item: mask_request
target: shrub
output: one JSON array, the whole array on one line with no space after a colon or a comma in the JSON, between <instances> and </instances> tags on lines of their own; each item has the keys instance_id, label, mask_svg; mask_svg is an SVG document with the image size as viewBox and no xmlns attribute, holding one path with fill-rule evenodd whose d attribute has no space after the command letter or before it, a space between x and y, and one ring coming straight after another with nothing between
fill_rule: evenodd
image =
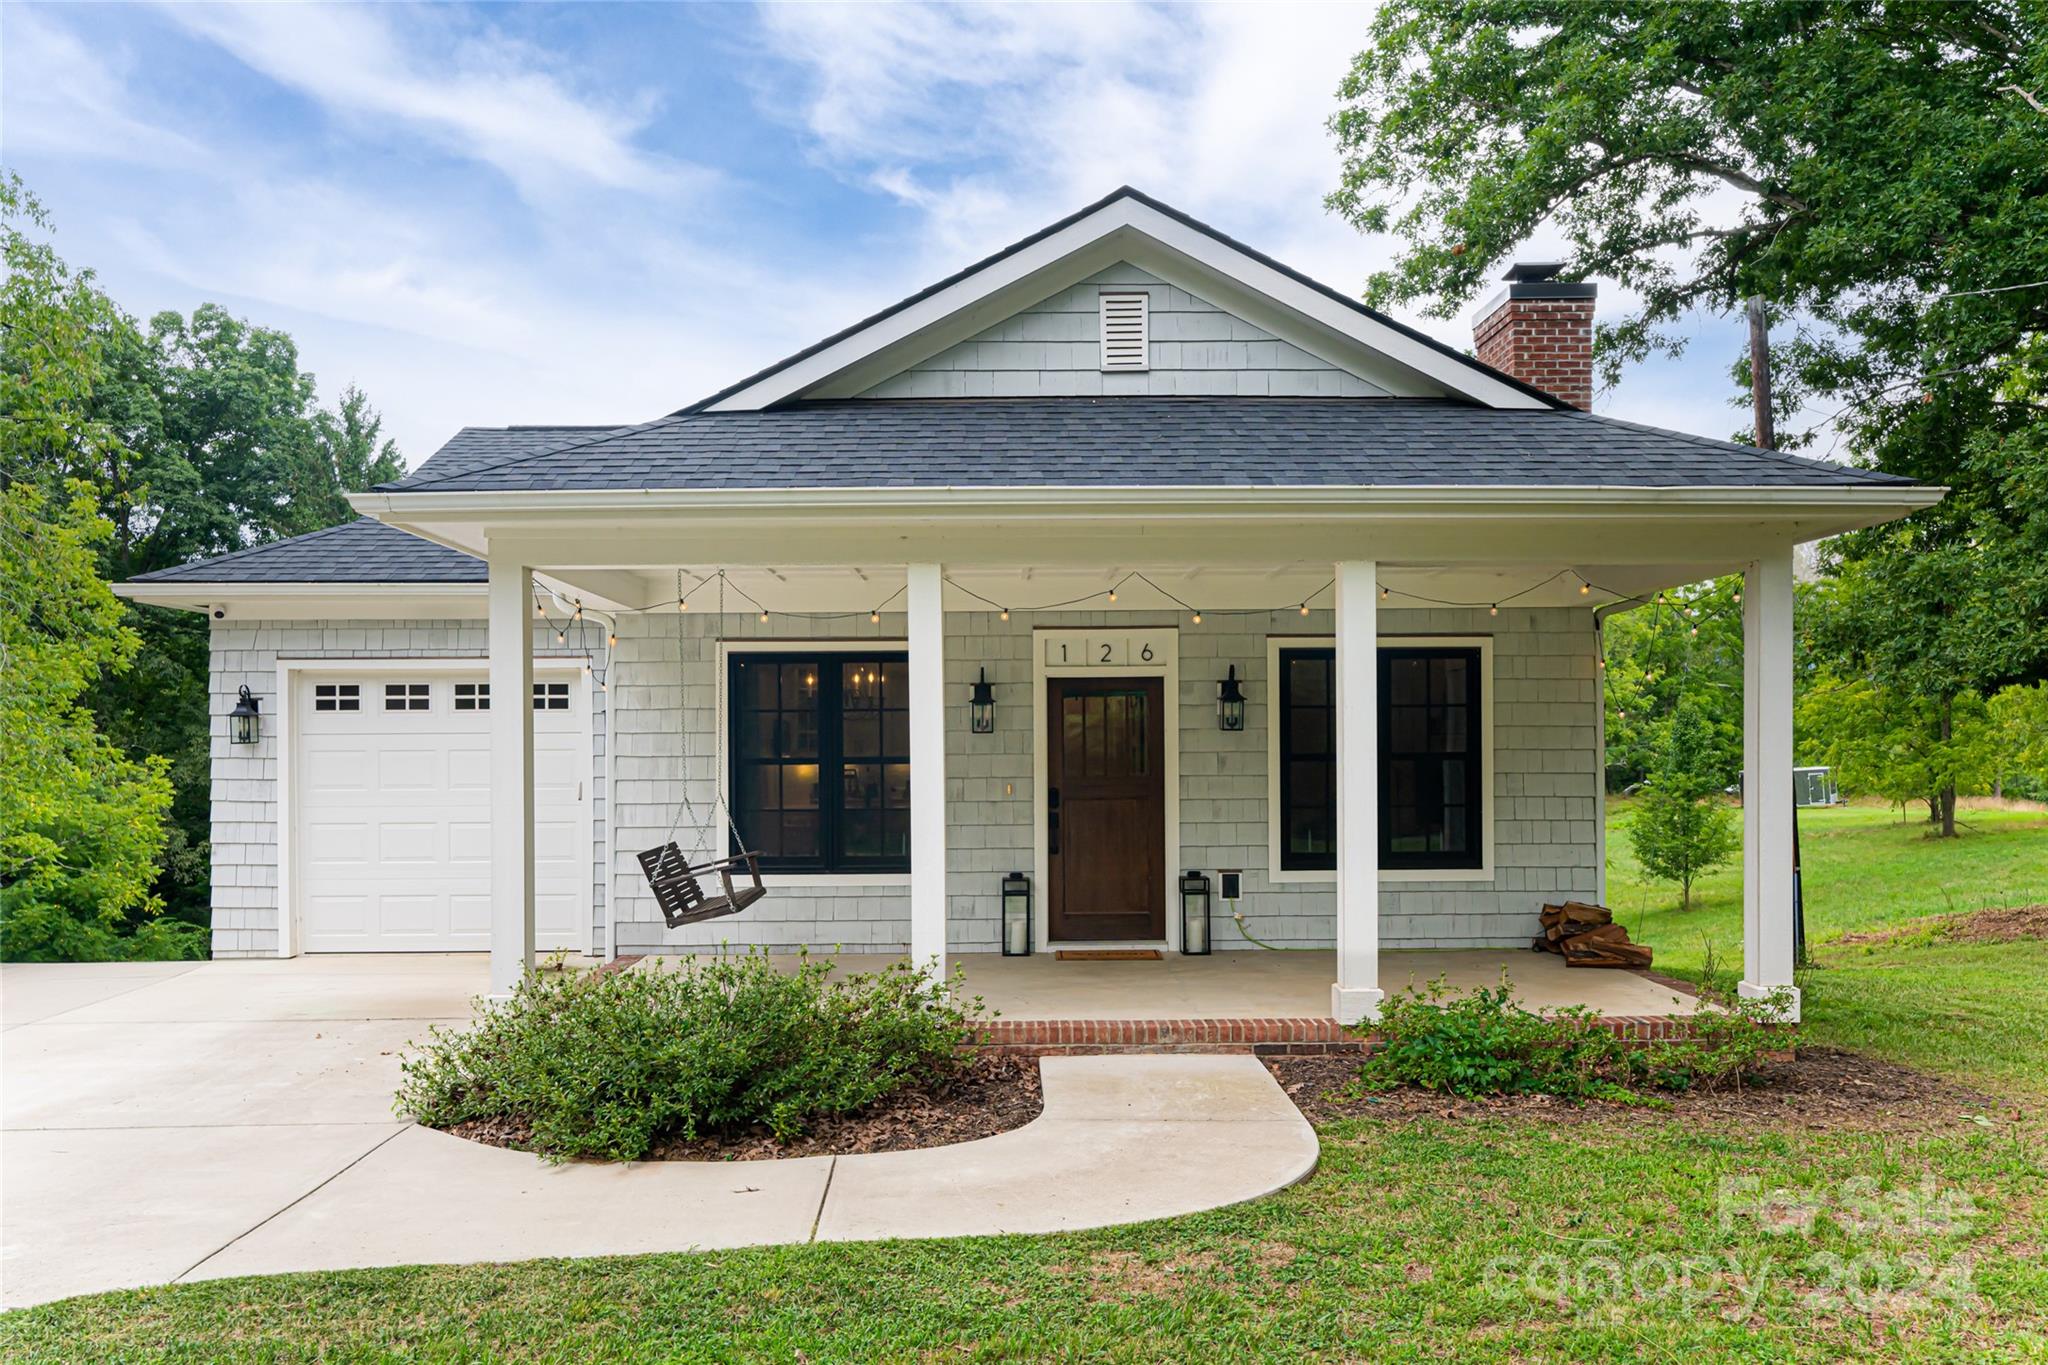
<instances>
[{"instance_id":1,"label":"shrub","mask_svg":"<svg viewBox=\"0 0 2048 1365\"><path fill-rule=\"evenodd\" d=\"M1359 1084L1369 1090L1410 1085L1466 1097L1540 1093L1578 1101L1593 1099L1656 1103L1638 1088L1670 1090L1705 1089L1742 1080L1770 1053L1790 1045L1787 1033L1762 1027L1783 1009L1783 1001L1702 1000L1714 1006L1693 1016L1693 1038L1633 1046L1599 1025L1595 1012L1579 1006L1542 1015L1516 1004L1505 972L1499 985L1452 997L1440 976L1421 989L1399 993L1386 1002L1376 1029L1381 1043L1362 1065Z\"/></svg>"},{"instance_id":2,"label":"shrub","mask_svg":"<svg viewBox=\"0 0 2048 1365\"><path fill-rule=\"evenodd\" d=\"M785 1142L821 1119L859 1111L905 1086L942 1079L964 1065L963 1048L975 1034L981 1002L961 1000L954 983L936 983L906 964L831 981L829 964L803 957L791 971L779 970L763 952L697 958L672 970L568 975L529 973L509 1000L483 1009L468 1030L438 1029L404 1061L398 1107L423 1124L444 1128L476 1120L523 1127L532 1150L551 1158L638 1159L662 1139L732 1134L763 1126Z\"/></svg>"}]
</instances>

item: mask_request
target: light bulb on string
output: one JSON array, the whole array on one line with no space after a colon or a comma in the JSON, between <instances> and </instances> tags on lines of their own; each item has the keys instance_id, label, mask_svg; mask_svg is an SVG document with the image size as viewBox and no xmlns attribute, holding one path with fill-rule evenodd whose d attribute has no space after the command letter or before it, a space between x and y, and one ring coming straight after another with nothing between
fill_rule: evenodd
<instances>
[{"instance_id":1,"label":"light bulb on string","mask_svg":"<svg viewBox=\"0 0 2048 1365\"><path fill-rule=\"evenodd\" d=\"M1578 590L1581 596L1589 595L1591 590L1591 586L1589 582L1582 580Z\"/></svg>"},{"instance_id":2,"label":"light bulb on string","mask_svg":"<svg viewBox=\"0 0 2048 1365\"><path fill-rule=\"evenodd\" d=\"M769 620L769 614L767 610L763 609L758 613L758 620L760 624L767 624Z\"/></svg>"},{"instance_id":3,"label":"light bulb on string","mask_svg":"<svg viewBox=\"0 0 2048 1365\"><path fill-rule=\"evenodd\" d=\"M1489 604L1489 615L1492 617L1498 617L1498 604Z\"/></svg>"},{"instance_id":4,"label":"light bulb on string","mask_svg":"<svg viewBox=\"0 0 2048 1365\"><path fill-rule=\"evenodd\" d=\"M881 618L878 610L871 610L869 617L871 624L879 624Z\"/></svg>"},{"instance_id":5,"label":"light bulb on string","mask_svg":"<svg viewBox=\"0 0 2048 1365\"><path fill-rule=\"evenodd\" d=\"M1305 600L1299 607L1299 614L1306 618L1310 613L1310 607Z\"/></svg>"},{"instance_id":6,"label":"light bulb on string","mask_svg":"<svg viewBox=\"0 0 2048 1365\"><path fill-rule=\"evenodd\" d=\"M1114 586L1109 589L1107 597L1108 602L1112 604L1116 603L1118 599L1118 594L1117 590Z\"/></svg>"},{"instance_id":7,"label":"light bulb on string","mask_svg":"<svg viewBox=\"0 0 2048 1365\"><path fill-rule=\"evenodd\" d=\"M1390 595L1390 589L1383 585L1381 585L1379 592L1380 599L1383 601L1388 599Z\"/></svg>"},{"instance_id":8,"label":"light bulb on string","mask_svg":"<svg viewBox=\"0 0 2048 1365\"><path fill-rule=\"evenodd\" d=\"M999 619L1003 621L1010 620L1010 610L1006 607L999 612Z\"/></svg>"},{"instance_id":9,"label":"light bulb on string","mask_svg":"<svg viewBox=\"0 0 2048 1365\"><path fill-rule=\"evenodd\" d=\"M557 629L558 645L566 644L566 630Z\"/></svg>"},{"instance_id":10,"label":"light bulb on string","mask_svg":"<svg viewBox=\"0 0 2048 1365\"><path fill-rule=\"evenodd\" d=\"M616 649L617 644L617 637L615 633L608 633L607 638L607 644L608 648Z\"/></svg>"},{"instance_id":11,"label":"light bulb on string","mask_svg":"<svg viewBox=\"0 0 2048 1365\"><path fill-rule=\"evenodd\" d=\"M582 603L578 600L575 605L572 621L580 622L583 618L584 612Z\"/></svg>"},{"instance_id":12,"label":"light bulb on string","mask_svg":"<svg viewBox=\"0 0 2048 1365\"><path fill-rule=\"evenodd\" d=\"M1197 610L1192 613L1192 624L1199 625L1202 623L1202 616L1201 611Z\"/></svg>"}]
</instances>

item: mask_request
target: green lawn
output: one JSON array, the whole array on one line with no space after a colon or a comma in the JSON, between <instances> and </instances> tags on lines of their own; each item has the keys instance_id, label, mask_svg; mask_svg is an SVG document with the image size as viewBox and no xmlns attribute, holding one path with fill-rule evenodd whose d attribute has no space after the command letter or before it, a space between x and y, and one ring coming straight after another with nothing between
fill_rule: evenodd
<instances>
[{"instance_id":1,"label":"green lawn","mask_svg":"<svg viewBox=\"0 0 2048 1365\"><path fill-rule=\"evenodd\" d=\"M1101 1233L304 1275L98 1296L0 1317L0 1357L13 1361L348 1361L1347 1360L2016 1359L2048 1353L2048 1266L2041 1257L2044 1180L2039 1159L2010 1128L1914 1138L1700 1130L1653 1118L1620 1124L1350 1120L1324 1126L1322 1166L1308 1183L1244 1207ZM1740 1209L1724 1222L1719 1192L1745 1177L1842 1206L1862 1198L1857 1179L1930 1194L1952 1223L1856 1233L1823 1217L1809 1235L1776 1233ZM1877 1287L1918 1281L1926 1292L1909 1302L1887 1301ZM1838 1278L1861 1286L1828 1297Z\"/></svg>"},{"instance_id":2,"label":"green lawn","mask_svg":"<svg viewBox=\"0 0 2048 1365\"><path fill-rule=\"evenodd\" d=\"M1302 1186L1240 1208L1102 1233L287 1276L96 1296L0 1316L0 1360L74 1361L1303 1360L2048 1359L2048 1128L1957 1110L1936 1132L1869 1134L1681 1123L1653 1114L1324 1123L1320 1169ZM1973 814L1965 839L1941 844L1875 810L1849 809L1805 817L1811 934L1820 966L1803 977L1809 1037L1878 1052L2020 1097L2048 1092L2048 944L1957 944L1923 931L1878 946L1836 943L1838 936L1979 906L2048 900L2048 815ZM1658 947L1659 966L1698 973L1709 940L1725 965L1740 965L1739 872L1711 878L1691 913L1639 881L1617 829L1611 897L1632 933ZM1775 1230L1722 1195L1745 1178L1831 1207L1806 1231ZM1874 1208L1914 1216L1869 1222Z\"/></svg>"},{"instance_id":3,"label":"green lawn","mask_svg":"<svg viewBox=\"0 0 2048 1365\"><path fill-rule=\"evenodd\" d=\"M1882 1055L2003 1091L2048 1093L2048 942L2033 940L1995 944L1948 943L1927 932L1876 945L1840 943L1842 935L1885 930L1956 912L2048 902L2048 812L1995 810L1965 811L1963 834L1953 841L1930 838L1925 823L1882 807L1858 805L1800 812L1808 943L1814 966L1800 975L1809 1039ZM1741 868L1734 863L1695 885L1692 909L1679 910L1677 888L1643 880L1626 835L1631 803L1614 802L1609 823L1609 903L1632 937L1655 948L1657 970L1698 980L1712 955L1717 973L1738 974L1742 963Z\"/></svg>"}]
</instances>

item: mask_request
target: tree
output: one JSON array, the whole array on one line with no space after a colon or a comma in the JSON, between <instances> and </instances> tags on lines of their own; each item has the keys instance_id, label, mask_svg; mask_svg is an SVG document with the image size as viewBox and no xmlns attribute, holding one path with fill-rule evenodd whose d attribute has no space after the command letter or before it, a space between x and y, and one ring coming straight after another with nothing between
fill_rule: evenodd
<instances>
[{"instance_id":1,"label":"tree","mask_svg":"<svg viewBox=\"0 0 2048 1365\"><path fill-rule=\"evenodd\" d=\"M1987 0L1941 5L1851 0L1627 0L1593 7L1570 0L1395 0L1376 15L1369 47L1344 81L1334 125L1344 157L1343 181L1329 203L1362 230L1398 232L1405 248L1366 288L1373 303L1423 302L1438 316L1453 313L1541 226L1565 237L1568 276L1614 278L1637 300L1628 315L1600 326L1597 352L1610 383L1626 361L1683 347L1675 325L1697 310L1728 312L1757 295L1789 329L1771 350L1783 414L1817 403L1832 413L1806 440L1832 431L1862 463L1952 487L1941 507L1840 541L1824 565L1858 587L1816 640L1850 672L1931 703L1937 728L1966 688L1983 694L2048 673L2048 397L2042 382L2048 321L2048 52L2040 7ZM1942 797L1944 831L1953 832L1953 791Z\"/></svg>"},{"instance_id":2,"label":"tree","mask_svg":"<svg viewBox=\"0 0 2048 1365\"><path fill-rule=\"evenodd\" d=\"M1689 910L1691 886L1700 875L1727 861L1740 844L1733 812L1718 799L1718 783L1712 771L1712 730L1701 708L1689 701L1681 701L1670 719L1665 750L1629 825L1631 843L1644 872L1654 879L1679 883L1682 909Z\"/></svg>"},{"instance_id":3,"label":"tree","mask_svg":"<svg viewBox=\"0 0 2048 1365\"><path fill-rule=\"evenodd\" d=\"M1743 647L1738 575L1679 588L1635 609L1608 616L1602 631L1606 702L1606 760L1609 790L1622 790L1649 777L1668 746L1670 718L1682 699L1696 705L1709 731L1704 765L1719 787L1733 784L1741 768Z\"/></svg>"},{"instance_id":4,"label":"tree","mask_svg":"<svg viewBox=\"0 0 2048 1365\"><path fill-rule=\"evenodd\" d=\"M130 759L98 732L81 699L105 671L124 670L140 644L98 568L98 556L113 530L82 481L63 477L53 495L48 471L117 456L115 435L90 415L92 393L104 376L104 339L117 314L87 273L75 274L22 227L46 225L39 204L11 177L0 185L0 250L8 267L0 295L0 586L0 825L0 953L9 958L105 958L122 953L115 929L161 909L152 891L171 793L164 762Z\"/></svg>"}]
</instances>

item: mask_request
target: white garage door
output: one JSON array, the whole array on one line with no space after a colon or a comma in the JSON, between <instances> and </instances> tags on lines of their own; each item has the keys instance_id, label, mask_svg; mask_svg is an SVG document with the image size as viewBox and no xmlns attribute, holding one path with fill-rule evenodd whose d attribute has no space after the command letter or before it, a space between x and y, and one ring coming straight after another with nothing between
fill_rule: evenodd
<instances>
[{"instance_id":1,"label":"white garage door","mask_svg":"<svg viewBox=\"0 0 2048 1365\"><path fill-rule=\"evenodd\" d=\"M491 910L491 753L489 685L483 672L336 672L300 673L293 698L296 895L305 951L433 951L489 949ZM542 950L586 948L589 936L588 896L593 869L588 810L591 745L585 685L581 677L537 672L535 687L535 781L536 943Z\"/></svg>"}]
</instances>

